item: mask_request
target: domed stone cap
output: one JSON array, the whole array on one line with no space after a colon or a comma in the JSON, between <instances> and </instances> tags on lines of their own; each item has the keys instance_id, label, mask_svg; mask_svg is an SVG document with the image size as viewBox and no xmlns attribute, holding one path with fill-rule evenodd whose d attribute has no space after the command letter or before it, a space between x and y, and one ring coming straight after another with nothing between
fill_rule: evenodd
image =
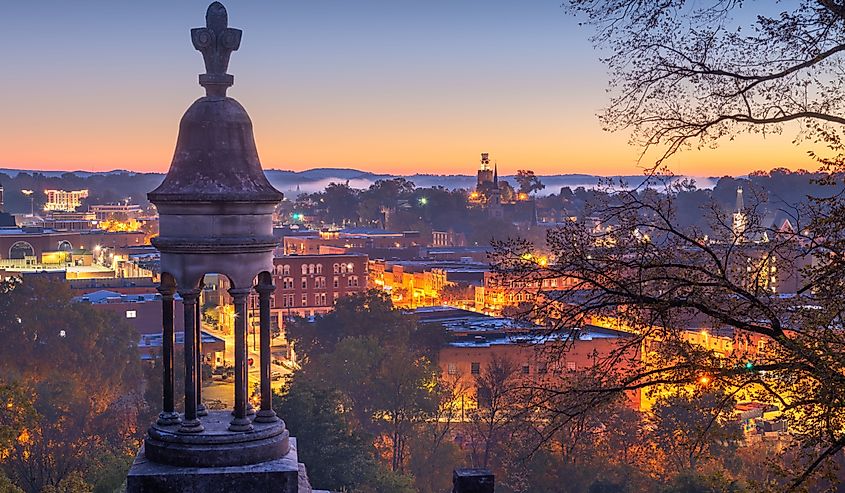
<instances>
[{"instance_id":1,"label":"domed stone cap","mask_svg":"<svg viewBox=\"0 0 845 493\"><path fill-rule=\"evenodd\" d=\"M199 75L199 82L206 90L206 96L194 102L182 118L175 152L171 166L162 184L147 196L152 203L174 202L279 202L284 195L270 184L262 170L254 140L252 123L245 109L234 99L226 97L226 91L234 82L234 77L226 73L231 53L239 48L242 34L241 30L228 27L228 17L225 7L217 1L209 6L206 15L206 27L191 29L191 36L194 47L203 54L207 73Z\"/></svg>"},{"instance_id":2,"label":"domed stone cap","mask_svg":"<svg viewBox=\"0 0 845 493\"><path fill-rule=\"evenodd\" d=\"M206 97L196 100L182 117L176 148L171 166L162 184L148 195L150 202L187 201L225 201L278 202L284 195L274 188L267 179L262 169L254 140L252 123L246 111L236 100L226 97Z\"/></svg>"}]
</instances>

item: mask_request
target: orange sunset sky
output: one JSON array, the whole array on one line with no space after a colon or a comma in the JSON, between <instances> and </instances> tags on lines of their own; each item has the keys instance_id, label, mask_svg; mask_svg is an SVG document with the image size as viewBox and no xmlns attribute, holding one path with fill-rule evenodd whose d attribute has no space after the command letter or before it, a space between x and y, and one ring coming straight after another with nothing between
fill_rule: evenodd
<instances>
[{"instance_id":1,"label":"orange sunset sky","mask_svg":"<svg viewBox=\"0 0 845 493\"><path fill-rule=\"evenodd\" d=\"M628 145L626 135L604 133L595 115L607 101L605 71L587 40L589 33L559 7L559 0L483 0L411 2L321 0L304 2L269 1L227 2L231 25L244 29L243 43L229 66L237 81L229 93L250 111L264 168L300 170L317 167L349 167L382 173L474 173L479 152L490 152L504 175L526 167L540 173L636 174L639 150ZM61 15L46 15L66 3L47 0L6 5L7 26L0 30L0 44L7 47L0 101L0 167L33 169L166 171L171 158L179 119L192 100L202 95L195 76L203 71L202 58L191 46L188 29L202 24L206 0L149 0L140 12L131 2L80 1ZM805 152L812 147L792 144L795 132L788 128L782 136L749 135L722 142L718 150L686 151L670 161L674 172L699 176L743 174L756 169L815 167Z\"/></svg>"}]
</instances>

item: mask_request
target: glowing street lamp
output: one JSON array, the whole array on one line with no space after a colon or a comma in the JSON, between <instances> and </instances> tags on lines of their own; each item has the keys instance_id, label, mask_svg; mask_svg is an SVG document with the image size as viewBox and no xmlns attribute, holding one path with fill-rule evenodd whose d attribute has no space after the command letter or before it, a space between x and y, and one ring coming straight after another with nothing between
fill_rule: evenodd
<instances>
[{"instance_id":1,"label":"glowing street lamp","mask_svg":"<svg viewBox=\"0 0 845 493\"><path fill-rule=\"evenodd\" d=\"M419 200L419 204L423 206L427 205L428 201L429 200L425 197L421 197Z\"/></svg>"}]
</instances>

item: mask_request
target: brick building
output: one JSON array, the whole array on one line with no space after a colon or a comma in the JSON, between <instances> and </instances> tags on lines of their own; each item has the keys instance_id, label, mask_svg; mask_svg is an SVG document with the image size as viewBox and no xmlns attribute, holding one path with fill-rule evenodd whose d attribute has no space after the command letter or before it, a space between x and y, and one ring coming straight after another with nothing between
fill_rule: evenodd
<instances>
[{"instance_id":1,"label":"brick building","mask_svg":"<svg viewBox=\"0 0 845 493\"><path fill-rule=\"evenodd\" d=\"M580 329L553 334L532 324L502 317L492 317L464 310L442 307L429 307L416 310L416 315L421 324L439 324L446 329L450 337L449 342L440 350L438 360L443 376L459 379L459 388L468 389L461 404L466 411L476 406L476 378L484 372L494 357L509 361L514 367L519 377L529 383L561 381L580 371L591 369L624 343L632 335L616 330L594 326L586 326ZM630 406L636 410L641 406L641 400L639 392L630 392L628 396ZM616 368L621 371L626 363L622 358Z\"/></svg>"},{"instance_id":2,"label":"brick building","mask_svg":"<svg viewBox=\"0 0 845 493\"><path fill-rule=\"evenodd\" d=\"M396 256L413 258L419 256L422 243L420 232L416 231L394 232L376 229L357 228L336 231L314 232L308 235L284 236L283 241L284 253L289 254L312 255L341 252L350 252L363 253L378 252L381 256L390 257Z\"/></svg>"},{"instance_id":3,"label":"brick building","mask_svg":"<svg viewBox=\"0 0 845 493\"><path fill-rule=\"evenodd\" d=\"M330 254L326 255L291 255L275 257L273 279L276 287L271 306L277 317L302 316L311 316L331 311L335 300L342 296L365 291L368 285L368 255L352 254Z\"/></svg>"}]
</instances>

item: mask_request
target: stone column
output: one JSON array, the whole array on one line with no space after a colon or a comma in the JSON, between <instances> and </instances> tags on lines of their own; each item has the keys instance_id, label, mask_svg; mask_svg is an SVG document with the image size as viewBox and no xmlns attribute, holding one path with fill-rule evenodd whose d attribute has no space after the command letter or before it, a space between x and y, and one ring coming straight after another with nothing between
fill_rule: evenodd
<instances>
[{"instance_id":1,"label":"stone column","mask_svg":"<svg viewBox=\"0 0 845 493\"><path fill-rule=\"evenodd\" d=\"M270 319L271 315L270 306L270 299L271 295L275 290L275 286L271 284L262 283L255 287L259 295L260 344L260 373L261 407L256 416L255 422L268 423L279 421L272 407L271 378L271 346Z\"/></svg>"},{"instance_id":2,"label":"stone column","mask_svg":"<svg viewBox=\"0 0 845 493\"><path fill-rule=\"evenodd\" d=\"M175 345L174 326L174 300L175 288L168 286L159 286L158 290L162 298L162 324L163 328L162 347L163 387L163 402L162 411L158 416L157 425L168 426L179 424L181 420L179 414L175 410L174 389L175 385L174 364L174 349Z\"/></svg>"},{"instance_id":3,"label":"stone column","mask_svg":"<svg viewBox=\"0 0 845 493\"><path fill-rule=\"evenodd\" d=\"M249 431L253 428L250 420L247 416L247 372L247 351L246 342L247 314L247 299L251 288L233 288L228 291L233 298L235 310L235 349L235 364L234 368L235 388L233 417L229 427L229 431Z\"/></svg>"},{"instance_id":4,"label":"stone column","mask_svg":"<svg viewBox=\"0 0 845 493\"><path fill-rule=\"evenodd\" d=\"M196 306L198 302L199 289L193 289L179 292L183 300L184 314L184 347L185 369L185 408L184 417L179 432L184 433L198 433L204 430L197 414L197 398L196 393L197 379L195 333Z\"/></svg>"},{"instance_id":5,"label":"stone column","mask_svg":"<svg viewBox=\"0 0 845 493\"><path fill-rule=\"evenodd\" d=\"M203 358L201 332L201 307L198 299L196 305L195 324L194 335L196 342L196 357L197 379L196 391L197 403L197 412L198 416L207 416L208 413L202 399L202 366Z\"/></svg>"}]
</instances>

